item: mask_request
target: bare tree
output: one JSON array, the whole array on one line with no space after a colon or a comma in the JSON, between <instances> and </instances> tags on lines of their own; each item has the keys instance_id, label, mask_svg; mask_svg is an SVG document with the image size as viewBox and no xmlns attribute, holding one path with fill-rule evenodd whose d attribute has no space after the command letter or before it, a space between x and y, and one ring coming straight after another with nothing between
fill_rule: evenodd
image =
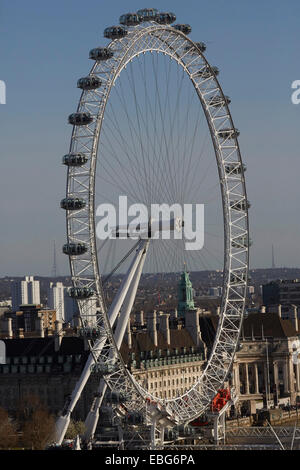
<instances>
[{"instance_id":1,"label":"bare tree","mask_svg":"<svg viewBox=\"0 0 300 470\"><path fill-rule=\"evenodd\" d=\"M34 450L43 450L53 440L55 428L55 423L54 418L45 410L39 409L34 411L30 419L25 422L23 429L23 436L22 440L25 447L30 448Z\"/></svg>"},{"instance_id":2,"label":"bare tree","mask_svg":"<svg viewBox=\"0 0 300 470\"><path fill-rule=\"evenodd\" d=\"M2 450L6 450L11 449L17 445L18 439L18 438L15 425L11 420L8 414L4 409L0 408L0 449Z\"/></svg>"},{"instance_id":3,"label":"bare tree","mask_svg":"<svg viewBox=\"0 0 300 470\"><path fill-rule=\"evenodd\" d=\"M43 405L38 397L34 396L30 396L23 399L19 406L17 416L18 414L18 419L22 433L22 442L24 447L36 450L42 450L53 440L55 429L55 421L53 416L48 412L47 408Z\"/></svg>"},{"instance_id":4,"label":"bare tree","mask_svg":"<svg viewBox=\"0 0 300 470\"><path fill-rule=\"evenodd\" d=\"M85 433L86 429L85 423L81 421L77 421L71 420L67 431L66 434L66 439L75 439L77 435L82 435Z\"/></svg>"}]
</instances>

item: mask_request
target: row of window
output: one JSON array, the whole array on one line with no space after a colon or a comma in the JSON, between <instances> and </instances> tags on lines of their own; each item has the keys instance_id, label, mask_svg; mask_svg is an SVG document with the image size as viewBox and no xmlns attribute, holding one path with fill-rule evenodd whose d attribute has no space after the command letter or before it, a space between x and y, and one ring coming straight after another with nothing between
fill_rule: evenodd
<instances>
[{"instance_id":1,"label":"row of window","mask_svg":"<svg viewBox=\"0 0 300 470\"><path fill-rule=\"evenodd\" d=\"M66 373L70 373L72 369L72 363L65 363L61 365L42 365L38 364L18 365L4 365L0 366L0 374L32 374L55 373L53 372L59 373L61 372Z\"/></svg>"},{"instance_id":2,"label":"row of window","mask_svg":"<svg viewBox=\"0 0 300 470\"><path fill-rule=\"evenodd\" d=\"M53 356L22 356L20 357L7 357L6 360L6 364L8 365L33 364L51 364L55 362ZM81 355L74 355L76 356L71 355L65 356L60 355L56 357L59 364L68 363L72 363L73 361L76 363L80 363L81 361Z\"/></svg>"},{"instance_id":3,"label":"row of window","mask_svg":"<svg viewBox=\"0 0 300 470\"><path fill-rule=\"evenodd\" d=\"M192 366L194 367L189 367L183 368L185 369L179 368L169 369L164 371L150 372L149 371L148 376L151 380L151 378L164 377L166 374L167 376L174 375L181 375L184 373L191 373L196 372L200 370L200 366Z\"/></svg>"},{"instance_id":4,"label":"row of window","mask_svg":"<svg viewBox=\"0 0 300 470\"><path fill-rule=\"evenodd\" d=\"M196 378L194 377L188 377L190 378L173 379L172 381L170 380L166 381L152 382L150 384L150 389L157 389L157 387L162 387L162 383L164 387L169 386L177 386L180 384L191 384L195 382Z\"/></svg>"}]
</instances>

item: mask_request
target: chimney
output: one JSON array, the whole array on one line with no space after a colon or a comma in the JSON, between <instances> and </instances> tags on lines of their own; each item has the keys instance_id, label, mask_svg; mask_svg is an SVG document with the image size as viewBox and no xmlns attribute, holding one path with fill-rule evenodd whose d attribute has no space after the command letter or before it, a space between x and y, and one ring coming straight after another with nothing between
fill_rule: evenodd
<instances>
[{"instance_id":1,"label":"chimney","mask_svg":"<svg viewBox=\"0 0 300 470\"><path fill-rule=\"evenodd\" d=\"M298 331L298 310L296 305L292 305L293 312L292 313L292 322L296 331Z\"/></svg>"},{"instance_id":2,"label":"chimney","mask_svg":"<svg viewBox=\"0 0 300 470\"><path fill-rule=\"evenodd\" d=\"M126 336L128 347L131 351L132 347L132 340L131 327L130 318L127 325L126 334Z\"/></svg>"},{"instance_id":3,"label":"chimney","mask_svg":"<svg viewBox=\"0 0 300 470\"><path fill-rule=\"evenodd\" d=\"M5 318L2 320L2 324L3 332L6 338L11 339L13 338L12 320L12 319L13 318Z\"/></svg>"},{"instance_id":4,"label":"chimney","mask_svg":"<svg viewBox=\"0 0 300 470\"><path fill-rule=\"evenodd\" d=\"M198 347L201 341L201 335L199 321L199 309L194 309L196 310L187 310L185 313L185 327L191 336L194 342L195 343L196 343Z\"/></svg>"},{"instance_id":5,"label":"chimney","mask_svg":"<svg viewBox=\"0 0 300 470\"><path fill-rule=\"evenodd\" d=\"M35 321L35 327L38 337L44 338L43 337L45 336L44 331L43 319L42 316L38 316Z\"/></svg>"},{"instance_id":6,"label":"chimney","mask_svg":"<svg viewBox=\"0 0 300 470\"><path fill-rule=\"evenodd\" d=\"M82 324L81 319L79 315L74 315L73 318L73 324L74 328L79 328L77 329L81 328Z\"/></svg>"},{"instance_id":7,"label":"chimney","mask_svg":"<svg viewBox=\"0 0 300 470\"><path fill-rule=\"evenodd\" d=\"M23 328L19 328L18 331L18 338L20 339L24 339L24 330Z\"/></svg>"},{"instance_id":8,"label":"chimney","mask_svg":"<svg viewBox=\"0 0 300 470\"><path fill-rule=\"evenodd\" d=\"M55 352L59 351L61 344L63 335L62 326L62 322L57 320L56 322L55 320L55 337L54 341L55 345L54 344L55 350Z\"/></svg>"},{"instance_id":9,"label":"chimney","mask_svg":"<svg viewBox=\"0 0 300 470\"><path fill-rule=\"evenodd\" d=\"M155 347L159 346L158 345L157 329L156 322L156 311L152 312L149 312L147 316L147 329L151 338L153 342Z\"/></svg>"},{"instance_id":10,"label":"chimney","mask_svg":"<svg viewBox=\"0 0 300 470\"><path fill-rule=\"evenodd\" d=\"M280 303L277 307L277 312L279 317L282 318L282 314L281 305Z\"/></svg>"},{"instance_id":11,"label":"chimney","mask_svg":"<svg viewBox=\"0 0 300 470\"><path fill-rule=\"evenodd\" d=\"M144 311L140 310L142 311L136 313L136 319L135 317L136 322L140 327L144 326Z\"/></svg>"},{"instance_id":12,"label":"chimney","mask_svg":"<svg viewBox=\"0 0 300 470\"><path fill-rule=\"evenodd\" d=\"M170 315L169 314L165 314L162 312L160 312L160 330L164 337L166 341L168 346L170 346L170 332L169 319Z\"/></svg>"}]
</instances>

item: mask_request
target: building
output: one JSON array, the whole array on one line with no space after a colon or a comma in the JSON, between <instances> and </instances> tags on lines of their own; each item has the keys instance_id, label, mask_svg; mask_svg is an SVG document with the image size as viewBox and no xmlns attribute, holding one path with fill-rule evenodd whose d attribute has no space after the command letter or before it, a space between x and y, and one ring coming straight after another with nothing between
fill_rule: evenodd
<instances>
[{"instance_id":1,"label":"building","mask_svg":"<svg viewBox=\"0 0 300 470\"><path fill-rule=\"evenodd\" d=\"M300 400L300 367L297 359L300 332L298 326L298 319L294 317L294 323L288 319L284 319L277 313L263 313L259 312L248 315L243 324L240 346L235 358L232 374L232 382L236 389L239 396L238 408L243 407L253 412L257 409L268 405L275 406L280 403L287 403L294 404Z\"/></svg>"},{"instance_id":2,"label":"building","mask_svg":"<svg viewBox=\"0 0 300 470\"><path fill-rule=\"evenodd\" d=\"M40 282L36 280L35 281L33 276L25 276L24 280L14 282L11 287L12 305L12 310L17 311L21 305L40 305Z\"/></svg>"},{"instance_id":3,"label":"building","mask_svg":"<svg viewBox=\"0 0 300 470\"><path fill-rule=\"evenodd\" d=\"M21 305L19 310L16 312L6 312L1 319L1 324L0 337L5 338L10 338L39 337L43 337L46 335L50 334L54 331L56 319L56 310L43 309L39 306L33 305Z\"/></svg>"},{"instance_id":4,"label":"building","mask_svg":"<svg viewBox=\"0 0 300 470\"><path fill-rule=\"evenodd\" d=\"M47 298L47 304L49 309L52 309L56 311L56 316L57 320L64 322L65 320L65 297L66 289L63 284L64 283L58 282L57 281L56 285L52 282L51 282L48 289Z\"/></svg>"},{"instance_id":5,"label":"building","mask_svg":"<svg viewBox=\"0 0 300 470\"><path fill-rule=\"evenodd\" d=\"M272 282L262 286L263 305L267 306L280 304L282 305L293 304L300 305L300 279L295 279L293 280L280 280Z\"/></svg>"},{"instance_id":6,"label":"building","mask_svg":"<svg viewBox=\"0 0 300 470\"><path fill-rule=\"evenodd\" d=\"M121 348L123 359L134 376L152 395L168 399L182 395L199 378L212 349L219 318L207 310L196 308L191 292L192 287L186 271L181 277L178 289L178 308L170 313L154 311L148 313L146 317L142 311L137 311L128 326ZM235 387L239 398L236 409L243 413L253 413L260 408L285 403L296 404L300 396L300 372L297 360L300 334L297 315L289 319L284 319L279 307L275 313L261 311L249 314L244 321L238 350L234 362L230 380L230 385ZM13 413L22 397L30 395L38 395L53 414L58 414L62 409L67 398L72 392L88 357L88 343L82 338L77 336L77 331L62 331L61 322L56 322L54 330L46 332L41 328L35 332L35 338L27 338L25 333L14 338L6 333L7 365L0 365L0 405ZM73 414L76 419L85 419L99 383L99 376L92 375ZM40 328L44 320L38 315L37 321ZM13 318L8 323L12 326Z\"/></svg>"},{"instance_id":7,"label":"building","mask_svg":"<svg viewBox=\"0 0 300 470\"><path fill-rule=\"evenodd\" d=\"M88 357L88 350L83 339L76 337L64 337L59 333L51 337L28 339L4 339L6 346L6 365L0 365L0 407L5 409L13 416L17 411L23 400L32 396L39 397L40 401L56 416L60 413L73 390ZM95 390L99 382L99 376L92 375L86 386L73 414L73 418L78 420L86 417L93 399Z\"/></svg>"}]
</instances>

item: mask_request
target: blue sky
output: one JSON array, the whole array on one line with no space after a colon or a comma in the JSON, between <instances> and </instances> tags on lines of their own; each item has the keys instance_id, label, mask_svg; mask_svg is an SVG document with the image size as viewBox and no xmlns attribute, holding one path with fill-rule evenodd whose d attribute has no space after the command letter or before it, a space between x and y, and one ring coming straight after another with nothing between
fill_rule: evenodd
<instances>
[{"instance_id":1,"label":"blue sky","mask_svg":"<svg viewBox=\"0 0 300 470\"><path fill-rule=\"evenodd\" d=\"M147 6L139 1L115 2L65 0L46 2L31 0L2 0L0 6L0 79L7 83L7 105L0 105L0 154L1 228L0 275L22 275L26 273L47 275L51 273L53 239L58 244L57 263L61 274L69 273L67 261L60 253L60 246L65 242L65 221L59 203L65 192L65 169L61 164L61 156L68 151L71 129L67 122L67 115L76 110L79 96L75 81L89 72L91 65L88 55L90 48L107 43L102 34L105 27L117 23L120 14L148 6L175 13L179 22L191 23L193 40L207 42L207 59L221 70L220 81L224 90L232 99L231 108L236 126L241 132L240 142L243 158L248 168L246 176L248 195L251 202L250 221L251 236L254 242L251 252L251 267L269 267L271 263L271 244L275 245L276 265L281 266L300 266L299 177L300 173L299 136L300 107L291 103L291 83L300 78L299 53L299 29L300 3L296 0L281 1L275 0L243 0L163 1Z\"/></svg>"}]
</instances>

